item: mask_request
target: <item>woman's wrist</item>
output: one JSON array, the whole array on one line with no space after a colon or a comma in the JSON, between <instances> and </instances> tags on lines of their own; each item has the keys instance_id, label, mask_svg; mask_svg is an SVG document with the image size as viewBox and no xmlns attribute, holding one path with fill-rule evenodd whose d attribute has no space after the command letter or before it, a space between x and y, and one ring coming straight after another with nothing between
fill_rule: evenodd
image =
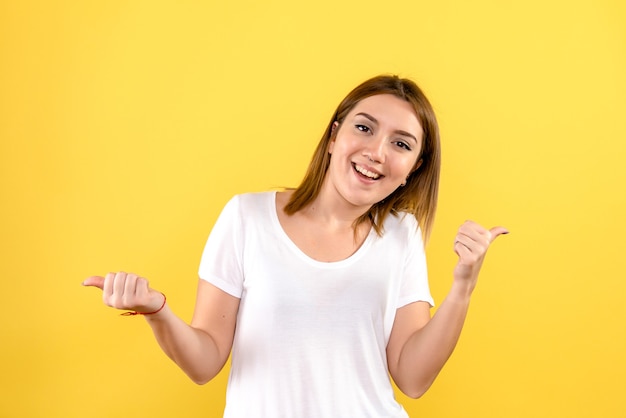
<instances>
[{"instance_id":1,"label":"woman's wrist","mask_svg":"<svg viewBox=\"0 0 626 418\"><path fill-rule=\"evenodd\" d=\"M476 284L470 282L466 280L454 280L451 289L449 293L449 298L461 302L469 302L472 294Z\"/></svg>"},{"instance_id":2,"label":"woman's wrist","mask_svg":"<svg viewBox=\"0 0 626 418\"><path fill-rule=\"evenodd\" d=\"M167 300L166 296L162 292L158 292L162 295L163 299L163 300L160 306L156 309L151 310L147 311L131 311L125 312L120 315L124 316L127 316L142 315L146 316L155 315L162 311L166 304Z\"/></svg>"}]
</instances>

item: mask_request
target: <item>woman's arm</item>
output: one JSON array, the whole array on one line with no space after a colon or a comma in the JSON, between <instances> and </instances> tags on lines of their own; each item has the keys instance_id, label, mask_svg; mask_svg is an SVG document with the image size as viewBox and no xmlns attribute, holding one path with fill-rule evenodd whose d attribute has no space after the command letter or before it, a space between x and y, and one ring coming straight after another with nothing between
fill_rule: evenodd
<instances>
[{"instance_id":1,"label":"woman's arm","mask_svg":"<svg viewBox=\"0 0 626 418\"><path fill-rule=\"evenodd\" d=\"M191 325L186 323L172 312L167 304L157 313L144 316L150 325L159 344L165 353L197 384L204 384L217 375L224 365L229 356L234 335L239 299L228 294L207 282L199 280L196 305ZM136 311L140 313L155 312L164 303L164 296L156 290L149 288L148 281L135 275L120 272L107 274L106 277L93 276L82 282L86 286L94 286L103 290L103 300L106 305L119 309Z\"/></svg>"},{"instance_id":2,"label":"woman's arm","mask_svg":"<svg viewBox=\"0 0 626 418\"><path fill-rule=\"evenodd\" d=\"M454 249L459 256L459 260L454 270L454 280L451 290L431 320L427 302L416 302L398 309L387 349L388 365L390 373L400 390L408 396L418 398L426 392L452 353L459 338L467 313L472 292L475 287L484 257L489 246L498 235L509 232L500 227L487 230L476 224L468 221L460 228L455 240Z\"/></svg>"}]
</instances>

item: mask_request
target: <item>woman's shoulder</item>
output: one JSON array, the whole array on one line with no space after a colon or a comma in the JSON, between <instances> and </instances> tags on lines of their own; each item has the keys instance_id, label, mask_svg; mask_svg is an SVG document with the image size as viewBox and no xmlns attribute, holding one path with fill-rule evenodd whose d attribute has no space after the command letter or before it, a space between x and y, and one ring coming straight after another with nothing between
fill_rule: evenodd
<instances>
[{"instance_id":1,"label":"woman's shoulder","mask_svg":"<svg viewBox=\"0 0 626 418\"><path fill-rule=\"evenodd\" d=\"M247 192L238 194L231 196L221 210L220 217L225 223L232 222L241 225L246 225L258 223L269 219L268 215L271 215L273 209L275 192Z\"/></svg>"},{"instance_id":2,"label":"woman's shoulder","mask_svg":"<svg viewBox=\"0 0 626 418\"><path fill-rule=\"evenodd\" d=\"M249 206L264 205L272 201L276 195L276 191L264 191L262 192L249 192L237 194L232 197L230 201L236 201L238 205L245 206Z\"/></svg>"},{"instance_id":3,"label":"woman's shoulder","mask_svg":"<svg viewBox=\"0 0 626 418\"><path fill-rule=\"evenodd\" d=\"M252 215L266 210L273 202L275 192L249 192L232 195L222 209L222 215L230 214L230 216L241 217L248 217Z\"/></svg>"}]
</instances>

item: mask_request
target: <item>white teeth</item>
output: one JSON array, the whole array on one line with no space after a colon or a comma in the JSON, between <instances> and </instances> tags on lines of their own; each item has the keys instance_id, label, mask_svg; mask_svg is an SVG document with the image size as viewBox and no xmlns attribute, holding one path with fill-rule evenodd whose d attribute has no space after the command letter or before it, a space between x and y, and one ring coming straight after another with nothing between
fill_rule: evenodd
<instances>
[{"instance_id":1,"label":"white teeth","mask_svg":"<svg viewBox=\"0 0 626 418\"><path fill-rule=\"evenodd\" d=\"M355 165L355 169L360 173L372 179L377 179L381 176L379 174L369 171L357 165Z\"/></svg>"}]
</instances>

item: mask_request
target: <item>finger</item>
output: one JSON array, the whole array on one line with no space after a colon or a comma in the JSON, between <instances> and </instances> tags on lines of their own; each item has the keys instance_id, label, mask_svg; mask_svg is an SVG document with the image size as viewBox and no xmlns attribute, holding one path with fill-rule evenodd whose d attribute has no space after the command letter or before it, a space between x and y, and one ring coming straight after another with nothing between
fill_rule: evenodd
<instances>
[{"instance_id":1,"label":"finger","mask_svg":"<svg viewBox=\"0 0 626 418\"><path fill-rule=\"evenodd\" d=\"M463 264L473 264L480 261L489 247L490 241L489 241L491 233L479 225L470 221L466 221L460 228L455 238L454 251L459 257L459 262Z\"/></svg>"},{"instance_id":2,"label":"finger","mask_svg":"<svg viewBox=\"0 0 626 418\"><path fill-rule=\"evenodd\" d=\"M96 287L102 290L104 286L104 281L105 281L104 277L98 276L90 276L82 282L82 285L85 286Z\"/></svg>"},{"instance_id":3,"label":"finger","mask_svg":"<svg viewBox=\"0 0 626 418\"><path fill-rule=\"evenodd\" d=\"M118 272L115 276L113 286L113 295L118 301L123 296L125 283L126 279L126 273L124 272Z\"/></svg>"},{"instance_id":4,"label":"finger","mask_svg":"<svg viewBox=\"0 0 626 418\"><path fill-rule=\"evenodd\" d=\"M490 229L489 232L491 233L490 242L490 243L494 241L497 237L501 235L507 234L509 233L508 229L505 228L501 226L497 226Z\"/></svg>"},{"instance_id":5,"label":"finger","mask_svg":"<svg viewBox=\"0 0 626 418\"><path fill-rule=\"evenodd\" d=\"M123 300L126 306L130 304L135 301L133 299L136 293L137 275L130 273L126 276L124 284Z\"/></svg>"},{"instance_id":6,"label":"finger","mask_svg":"<svg viewBox=\"0 0 626 418\"><path fill-rule=\"evenodd\" d=\"M138 277L137 280L136 289L137 297L141 299L142 298L146 298L149 293L149 285L148 280L142 277Z\"/></svg>"},{"instance_id":7,"label":"finger","mask_svg":"<svg viewBox=\"0 0 626 418\"><path fill-rule=\"evenodd\" d=\"M489 242L489 232L483 228L481 226L470 221L466 221L459 229L455 238L455 242L458 241L462 243L466 246L471 250L479 246L488 246Z\"/></svg>"},{"instance_id":8,"label":"finger","mask_svg":"<svg viewBox=\"0 0 626 418\"><path fill-rule=\"evenodd\" d=\"M149 282L146 278L140 277L137 280L137 294L138 300L142 301L145 305L147 307L154 302L155 295L158 295L157 299L159 304L151 307L148 311L154 311L160 307L161 295L156 291L152 290L149 286Z\"/></svg>"},{"instance_id":9,"label":"finger","mask_svg":"<svg viewBox=\"0 0 626 418\"><path fill-rule=\"evenodd\" d=\"M466 221L459 229L459 234L463 234L469 237L476 242L481 243L487 243L488 245L491 233L480 225L472 221Z\"/></svg>"},{"instance_id":10,"label":"finger","mask_svg":"<svg viewBox=\"0 0 626 418\"><path fill-rule=\"evenodd\" d=\"M454 251L461 259L471 255L471 250L464 244L459 241L455 241L454 244L453 249Z\"/></svg>"},{"instance_id":11,"label":"finger","mask_svg":"<svg viewBox=\"0 0 626 418\"><path fill-rule=\"evenodd\" d=\"M113 286L115 275L115 273L109 272L105 277L103 289L103 299L106 301L113 293Z\"/></svg>"},{"instance_id":12,"label":"finger","mask_svg":"<svg viewBox=\"0 0 626 418\"><path fill-rule=\"evenodd\" d=\"M454 248L455 252L460 256L467 253L472 253L477 244L475 240L468 236L460 233L455 237Z\"/></svg>"},{"instance_id":13,"label":"finger","mask_svg":"<svg viewBox=\"0 0 626 418\"><path fill-rule=\"evenodd\" d=\"M137 275L130 273L125 276L127 277L126 278L124 284L124 289L123 294L126 295L133 295L136 293L135 288L136 290Z\"/></svg>"},{"instance_id":14,"label":"finger","mask_svg":"<svg viewBox=\"0 0 626 418\"><path fill-rule=\"evenodd\" d=\"M460 243L468 247L472 245L476 240L468 235L461 232L458 232L456 236L455 237L455 244Z\"/></svg>"}]
</instances>

